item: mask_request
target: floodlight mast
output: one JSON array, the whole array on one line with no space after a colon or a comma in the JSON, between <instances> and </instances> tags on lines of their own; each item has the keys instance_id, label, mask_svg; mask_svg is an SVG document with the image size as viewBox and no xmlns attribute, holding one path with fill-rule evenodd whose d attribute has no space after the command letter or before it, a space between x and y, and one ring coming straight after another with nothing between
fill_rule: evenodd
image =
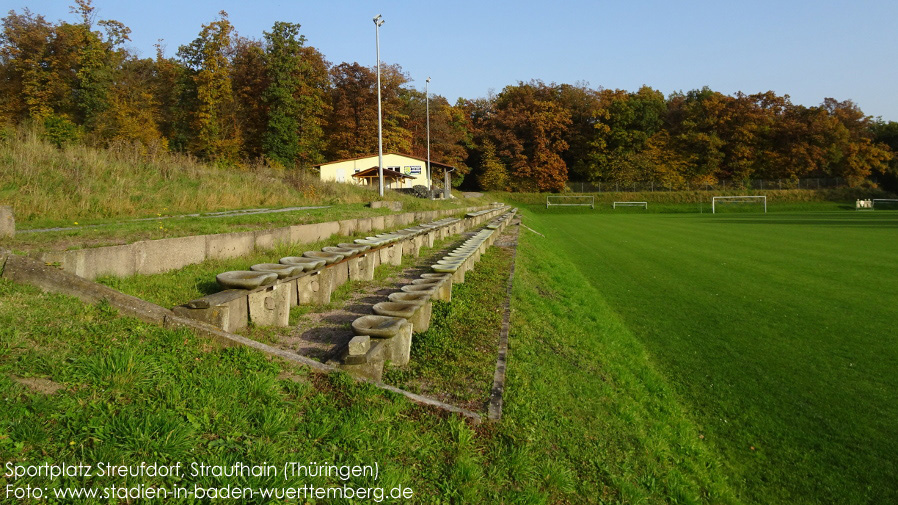
<instances>
[{"instance_id":1,"label":"floodlight mast","mask_svg":"<svg viewBox=\"0 0 898 505\"><path fill-rule=\"evenodd\" d=\"M429 194L433 186L432 177L430 155L430 137L429 114L429 94L428 85L432 78L427 77L425 84L426 106L426 127L427 163L427 177L428 183L431 187L428 188Z\"/></svg>"},{"instance_id":2,"label":"floodlight mast","mask_svg":"<svg viewBox=\"0 0 898 505\"><path fill-rule=\"evenodd\" d=\"M385 21L380 13L372 19L376 27L376 42L377 64L377 89L378 111L378 167L379 189L379 195L382 199L384 195L383 161L382 122L381 89L380 63L379 50L379 28Z\"/></svg>"}]
</instances>

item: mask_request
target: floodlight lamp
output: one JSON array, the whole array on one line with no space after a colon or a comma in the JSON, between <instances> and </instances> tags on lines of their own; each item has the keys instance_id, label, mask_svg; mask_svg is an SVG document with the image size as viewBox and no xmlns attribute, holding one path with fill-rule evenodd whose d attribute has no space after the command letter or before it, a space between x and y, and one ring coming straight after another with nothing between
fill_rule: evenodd
<instances>
[{"instance_id":1,"label":"floodlight lamp","mask_svg":"<svg viewBox=\"0 0 898 505\"><path fill-rule=\"evenodd\" d=\"M379 14L374 18L373 19L373 20L377 27L381 26L384 22L385 20L383 19L381 14Z\"/></svg>"}]
</instances>

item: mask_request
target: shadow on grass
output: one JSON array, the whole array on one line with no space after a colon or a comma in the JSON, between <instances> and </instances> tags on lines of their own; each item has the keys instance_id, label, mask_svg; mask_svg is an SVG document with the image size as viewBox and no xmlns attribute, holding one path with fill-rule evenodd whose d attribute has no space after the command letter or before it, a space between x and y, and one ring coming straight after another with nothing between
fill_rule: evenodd
<instances>
[{"instance_id":1,"label":"shadow on grass","mask_svg":"<svg viewBox=\"0 0 898 505\"><path fill-rule=\"evenodd\" d=\"M198 291L204 296L210 295L218 292L222 291L222 288L216 281L212 280L210 281L204 281L198 282L196 286Z\"/></svg>"}]
</instances>

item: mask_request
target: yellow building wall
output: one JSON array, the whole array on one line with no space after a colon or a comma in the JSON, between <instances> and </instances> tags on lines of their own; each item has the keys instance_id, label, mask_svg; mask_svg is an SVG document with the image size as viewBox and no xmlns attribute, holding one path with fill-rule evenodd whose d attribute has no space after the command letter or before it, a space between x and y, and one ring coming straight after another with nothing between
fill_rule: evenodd
<instances>
[{"instance_id":1,"label":"yellow building wall","mask_svg":"<svg viewBox=\"0 0 898 505\"><path fill-rule=\"evenodd\" d=\"M410 188L416 185L431 187L426 177L426 161L419 160L395 154L384 154L383 158L384 168L392 169L412 177L414 179L404 179L401 184L394 183L387 188ZM352 175L378 165L378 156L364 158L324 164L320 168L320 176L322 181L332 181L352 183L359 183Z\"/></svg>"}]
</instances>

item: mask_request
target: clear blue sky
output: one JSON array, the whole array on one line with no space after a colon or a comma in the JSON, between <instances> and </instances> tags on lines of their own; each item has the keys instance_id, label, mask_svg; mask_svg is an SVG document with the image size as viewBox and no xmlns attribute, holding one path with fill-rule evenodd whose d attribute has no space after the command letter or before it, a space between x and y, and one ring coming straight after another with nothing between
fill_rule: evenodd
<instances>
[{"instance_id":1,"label":"clear blue sky","mask_svg":"<svg viewBox=\"0 0 898 505\"><path fill-rule=\"evenodd\" d=\"M707 86L723 93L772 91L790 95L794 103L817 106L826 97L855 101L866 114L898 122L898 0L769 0L730 2L718 0L568 1L561 0L395 1L141 0L93 0L100 19L117 19L132 29L131 46L143 56L152 57L157 39L163 39L169 56L196 37L203 24L213 21L220 10L225 10L241 36L260 39L276 20L300 23L308 44L317 47L332 63L357 62L372 67L375 62L375 29L371 18L380 12L386 21L381 30L381 60L399 64L413 78L412 85L423 91L425 77L431 76L430 92L449 98L479 98L522 80L540 79L548 83L588 83L591 87L618 88L634 91L644 84L668 94ZM27 7L51 21L75 18L68 13L69 0L3 0L2 13Z\"/></svg>"}]
</instances>

